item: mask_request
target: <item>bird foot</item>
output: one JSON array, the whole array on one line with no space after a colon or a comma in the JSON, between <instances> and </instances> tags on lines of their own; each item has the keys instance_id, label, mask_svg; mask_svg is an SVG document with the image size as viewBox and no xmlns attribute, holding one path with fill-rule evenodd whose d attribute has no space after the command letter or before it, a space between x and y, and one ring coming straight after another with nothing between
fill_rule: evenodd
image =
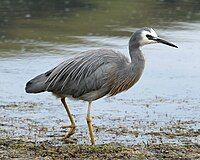
<instances>
[{"instance_id":1,"label":"bird foot","mask_svg":"<svg viewBox=\"0 0 200 160\"><path fill-rule=\"evenodd\" d=\"M66 139L73 135L75 132L76 126L74 125L71 125L67 126L62 126L62 128L70 128L70 130L65 134L64 139Z\"/></svg>"},{"instance_id":2,"label":"bird foot","mask_svg":"<svg viewBox=\"0 0 200 160\"><path fill-rule=\"evenodd\" d=\"M64 125L60 127L63 129L70 128L77 127L74 125Z\"/></svg>"}]
</instances>

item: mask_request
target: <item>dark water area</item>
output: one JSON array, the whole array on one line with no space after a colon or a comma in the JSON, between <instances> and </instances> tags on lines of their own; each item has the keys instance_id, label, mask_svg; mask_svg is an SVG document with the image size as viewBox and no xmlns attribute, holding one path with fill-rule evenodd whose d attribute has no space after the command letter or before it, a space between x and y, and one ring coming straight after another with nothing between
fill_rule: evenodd
<instances>
[{"instance_id":1,"label":"dark water area","mask_svg":"<svg viewBox=\"0 0 200 160\"><path fill-rule=\"evenodd\" d=\"M159 29L181 30L188 29L183 23L198 23L200 16L199 9L200 11L200 5L198 1L186 0L159 0L161 1L153 0L128 0L122 1L118 0L114 1L94 0L74 0L68 1L64 0L56 1L55 0L49 1L44 0L42 1L27 0L25 1L21 0L15 1L4 0L0 2L0 12L1 16L0 18L1 56L11 55L10 50L17 51L19 52L13 54L19 54L23 53L23 49L28 50L42 49L47 49L49 47L41 46L41 42L44 46L46 43L54 43L75 44L79 43L83 44L88 43L75 36L106 36L110 37L117 36L117 37L130 36L131 32L136 28L147 26Z\"/></svg>"},{"instance_id":2,"label":"dark water area","mask_svg":"<svg viewBox=\"0 0 200 160\"><path fill-rule=\"evenodd\" d=\"M200 61L199 43L200 31L200 2L195 0L109 0L53 0L49 1L45 0L2 0L0 3L0 116L0 132L1 136L26 137L33 138L40 128L49 128L46 134L39 135L41 139L50 138L54 135L64 135L59 126L69 123L68 119L60 101L49 93L43 93L34 95L25 93L24 88L27 81L33 77L54 67L71 55L78 54L82 51L99 48L109 48L120 51L128 56L128 51L127 46L130 35L137 29L145 26L154 28L160 37L162 37L178 45L178 49L171 48L160 44L146 46L142 49L145 55L146 61L146 65L144 73L140 81L131 89L112 98L107 98L98 100L93 103L92 115L94 116L94 122L97 132L97 143L106 143L112 141L127 143L139 143L146 142L154 136L150 133L161 132L160 128L163 126L169 126L168 131L175 125L185 125L183 131L186 132L191 129L199 133L200 125L199 117L200 113L200 71L199 67ZM78 132L75 136L81 144L87 142L87 128L85 120L86 110L87 104L81 101L68 100L79 127ZM187 140L199 143L199 136L176 136L172 138L164 136L163 142L171 142L182 143ZM160 142L158 136L155 142ZM132 134L137 132L139 136ZM172 129L174 134L177 131Z\"/></svg>"}]
</instances>

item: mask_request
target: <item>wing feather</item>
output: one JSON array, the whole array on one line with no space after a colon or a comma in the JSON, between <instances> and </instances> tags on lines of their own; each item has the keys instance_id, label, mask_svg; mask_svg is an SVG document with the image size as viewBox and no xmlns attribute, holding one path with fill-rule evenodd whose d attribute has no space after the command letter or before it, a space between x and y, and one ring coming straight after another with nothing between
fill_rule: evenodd
<instances>
[{"instance_id":1,"label":"wing feather","mask_svg":"<svg viewBox=\"0 0 200 160\"><path fill-rule=\"evenodd\" d=\"M106 84L109 78L110 72L114 72L115 69L117 64L122 63L126 63L129 61L128 60L124 55L109 49L100 49L96 50L92 50L84 52L81 54L77 56L71 58L65 61L56 67L51 73L46 81L47 86L46 90L49 91L55 92L60 94L71 95L75 97L81 96L82 94L89 93L89 92L97 90L102 87L109 87Z\"/></svg>"}]
</instances>

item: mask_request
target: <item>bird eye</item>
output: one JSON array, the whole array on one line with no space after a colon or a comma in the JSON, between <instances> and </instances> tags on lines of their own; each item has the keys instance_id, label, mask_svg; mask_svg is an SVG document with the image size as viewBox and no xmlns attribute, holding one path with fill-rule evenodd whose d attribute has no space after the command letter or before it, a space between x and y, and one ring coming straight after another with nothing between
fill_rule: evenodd
<instances>
[{"instance_id":1,"label":"bird eye","mask_svg":"<svg viewBox=\"0 0 200 160\"><path fill-rule=\"evenodd\" d=\"M149 40L153 40L153 36L147 34L146 36Z\"/></svg>"}]
</instances>

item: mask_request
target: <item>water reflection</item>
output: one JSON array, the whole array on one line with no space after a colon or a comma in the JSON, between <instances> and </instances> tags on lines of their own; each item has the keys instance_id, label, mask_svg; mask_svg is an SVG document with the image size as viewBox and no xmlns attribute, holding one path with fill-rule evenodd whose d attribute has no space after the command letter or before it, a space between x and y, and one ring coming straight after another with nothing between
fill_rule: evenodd
<instances>
[{"instance_id":1,"label":"water reflection","mask_svg":"<svg viewBox=\"0 0 200 160\"><path fill-rule=\"evenodd\" d=\"M118 0L112 0L108 1L104 0L62 0L58 1L54 0L50 1L42 0L44 1L34 0L20 0L16 1L8 0L0 1L0 36L1 40L0 45L0 55L6 56L16 54L32 51L36 48L35 44L38 43L38 48L41 49L40 43L60 43L71 44L86 43L74 37L75 36L130 36L129 30L122 30L125 28L131 28L131 33L134 28L139 28L145 26L151 26L155 28L169 28L173 30L174 26L176 26L178 22L198 22L200 18L200 2L193 0L188 1L182 0L183 1L175 0L163 0L159 1L155 0L126 0L122 1ZM35 40L34 45L25 45L17 42L22 40L28 43Z\"/></svg>"},{"instance_id":2,"label":"water reflection","mask_svg":"<svg viewBox=\"0 0 200 160\"><path fill-rule=\"evenodd\" d=\"M151 26L168 27L174 24L171 22L185 22L198 21L200 18L200 2L192 0L188 1L170 0L163 0L159 1L155 0L137 0L133 1L127 0L123 1L117 0L110 1L102 0L101 1L97 0L62 0L58 1L54 0L50 1L20 0L16 1L8 0L0 1L1 20L0 18L1 36L4 39L20 38L18 39L32 39L54 41L71 42L66 36L73 35L127 35L127 33L117 31L112 29L127 27L131 27L135 28L143 26Z\"/></svg>"}]
</instances>

